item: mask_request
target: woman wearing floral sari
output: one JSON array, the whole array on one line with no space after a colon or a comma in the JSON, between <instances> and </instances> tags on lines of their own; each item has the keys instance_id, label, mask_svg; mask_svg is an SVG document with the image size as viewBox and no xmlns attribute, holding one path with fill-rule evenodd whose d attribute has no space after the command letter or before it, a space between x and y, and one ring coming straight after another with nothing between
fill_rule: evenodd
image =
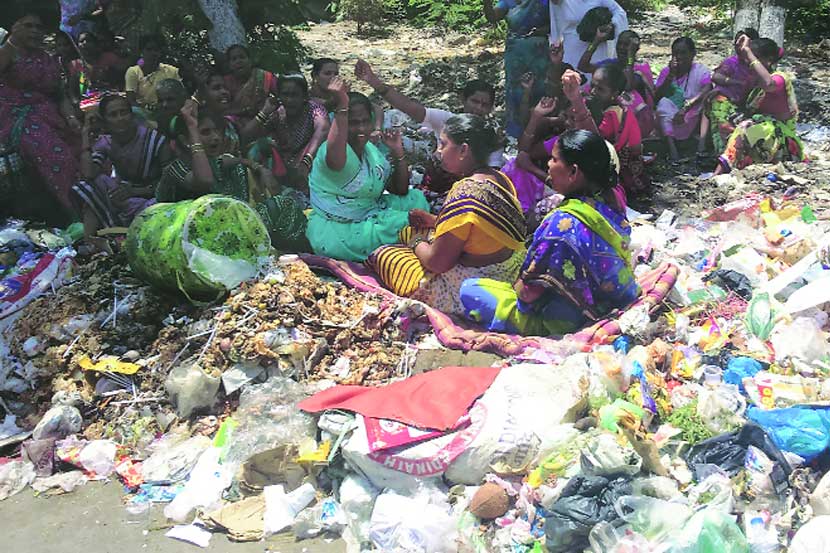
<instances>
[{"instance_id":1,"label":"woman wearing floral sari","mask_svg":"<svg viewBox=\"0 0 830 553\"><path fill-rule=\"evenodd\" d=\"M639 293L630 262L629 242L630 230L624 211L613 191L617 181L611 149L599 135L582 129L564 132L558 139L548 166L548 174L555 190L566 199L546 217L535 233L517 280L470 279L463 283L460 294L466 317L494 331L531 335L559 335L571 332L633 302Z\"/></svg>"},{"instance_id":2,"label":"woman wearing floral sari","mask_svg":"<svg viewBox=\"0 0 830 553\"><path fill-rule=\"evenodd\" d=\"M403 229L400 235L403 245L383 246L370 255L368 263L378 274L383 282L398 295L412 297L446 313L463 314L459 293L462 282L468 278L483 277L511 280L515 278L524 256L526 222L513 184L504 174L487 166L488 158L497 141L497 135L480 116L461 114L448 119L439 139L439 152L443 168L460 178L452 187L438 216L417 210L410 213L411 226Z\"/></svg>"},{"instance_id":3,"label":"woman wearing floral sari","mask_svg":"<svg viewBox=\"0 0 830 553\"><path fill-rule=\"evenodd\" d=\"M519 137L525 125L521 118L521 107L524 90L522 86L522 77L529 72L535 76L532 92L528 101L529 105L533 106L544 93L544 78L547 74L549 63L549 41L548 36L550 28L548 0L498 0L494 6L492 0L484 0L484 14L489 22L495 23L502 19L507 19L508 33L505 45L505 94L507 113L506 133L515 137Z\"/></svg>"},{"instance_id":4,"label":"woman wearing floral sari","mask_svg":"<svg viewBox=\"0 0 830 553\"><path fill-rule=\"evenodd\" d=\"M26 168L35 174L68 214L72 213L71 190L79 171L77 145L81 125L68 99L63 93L60 64L43 49L44 27L39 15L30 14L19 17L12 27L10 36L0 49L0 148L18 152Z\"/></svg>"},{"instance_id":5,"label":"woman wearing floral sari","mask_svg":"<svg viewBox=\"0 0 830 553\"><path fill-rule=\"evenodd\" d=\"M238 117L238 122L242 125L254 118L269 96L277 95L277 77L269 71L254 67L248 49L241 45L233 45L226 51L226 59L230 73L225 76L225 84L231 95L231 101L227 115Z\"/></svg>"},{"instance_id":6,"label":"woman wearing floral sari","mask_svg":"<svg viewBox=\"0 0 830 553\"><path fill-rule=\"evenodd\" d=\"M803 146L796 130L798 107L793 86L793 76L775 70L781 50L773 40L763 38L753 41L744 36L739 39L737 49L755 72L761 85L750 94L747 103L749 119L740 123L729 138L724 151L720 157L716 173L728 173L734 168L741 169L754 163L772 163L785 160L803 161L805 157Z\"/></svg>"},{"instance_id":7,"label":"woman wearing floral sari","mask_svg":"<svg viewBox=\"0 0 830 553\"><path fill-rule=\"evenodd\" d=\"M711 132L711 137L715 153L723 152L727 139L735 129L734 118L743 107L749 94L755 87L757 83L757 77L754 70L750 68L746 59L736 51L739 39L745 35L756 41L759 37L758 32L751 28L740 31L735 38L735 45L736 55L726 58L712 74L711 78L714 89L710 94L707 103L706 116Z\"/></svg>"}]
</instances>

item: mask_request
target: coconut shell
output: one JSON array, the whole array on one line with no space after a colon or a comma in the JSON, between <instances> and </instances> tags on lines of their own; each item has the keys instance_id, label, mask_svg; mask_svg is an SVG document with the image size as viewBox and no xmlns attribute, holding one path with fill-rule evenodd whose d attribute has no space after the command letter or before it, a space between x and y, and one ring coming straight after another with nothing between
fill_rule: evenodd
<instances>
[{"instance_id":1,"label":"coconut shell","mask_svg":"<svg viewBox=\"0 0 830 553\"><path fill-rule=\"evenodd\" d=\"M506 513L509 507L509 498L507 492L497 484L488 482L481 486L474 495L469 506L469 511L475 516L483 520L491 520L503 515Z\"/></svg>"}]
</instances>

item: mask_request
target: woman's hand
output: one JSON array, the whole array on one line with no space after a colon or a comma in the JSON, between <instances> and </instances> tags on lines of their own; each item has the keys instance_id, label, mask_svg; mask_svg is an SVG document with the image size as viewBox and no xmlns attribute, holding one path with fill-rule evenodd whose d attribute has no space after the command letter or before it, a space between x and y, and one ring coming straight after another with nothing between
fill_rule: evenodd
<instances>
[{"instance_id":1,"label":"woman's hand","mask_svg":"<svg viewBox=\"0 0 830 553\"><path fill-rule=\"evenodd\" d=\"M607 41L613 37L614 30L612 24L606 24L608 25L603 25L597 28L596 33L594 39L594 44L600 44Z\"/></svg>"},{"instance_id":2,"label":"woman's hand","mask_svg":"<svg viewBox=\"0 0 830 553\"><path fill-rule=\"evenodd\" d=\"M389 149L392 154L396 157L401 157L404 155L404 151L401 132L399 129L390 129L382 132L382 138L383 142Z\"/></svg>"},{"instance_id":3,"label":"woman's hand","mask_svg":"<svg viewBox=\"0 0 830 553\"><path fill-rule=\"evenodd\" d=\"M566 70L562 76L563 91L566 97L573 103L581 100L581 92L580 90L582 79L580 74L572 70Z\"/></svg>"},{"instance_id":4,"label":"woman's hand","mask_svg":"<svg viewBox=\"0 0 830 553\"><path fill-rule=\"evenodd\" d=\"M555 98L547 97L542 97L534 108L532 112L532 116L540 119L552 113L556 109L557 101Z\"/></svg>"},{"instance_id":5,"label":"woman's hand","mask_svg":"<svg viewBox=\"0 0 830 553\"><path fill-rule=\"evenodd\" d=\"M745 35L741 35L737 41L735 47L736 51L741 58L745 60L749 60L753 53L751 49L751 38Z\"/></svg>"},{"instance_id":6,"label":"woman's hand","mask_svg":"<svg viewBox=\"0 0 830 553\"><path fill-rule=\"evenodd\" d=\"M198 106L194 100L187 100L182 108L181 107L180 113L189 130L196 130L198 126Z\"/></svg>"},{"instance_id":7,"label":"woman's hand","mask_svg":"<svg viewBox=\"0 0 830 553\"><path fill-rule=\"evenodd\" d=\"M281 107L279 100L270 95L266 99L260 111L267 117L269 117L276 111Z\"/></svg>"},{"instance_id":8,"label":"woman's hand","mask_svg":"<svg viewBox=\"0 0 830 553\"><path fill-rule=\"evenodd\" d=\"M349 101L348 95L350 91L350 86L341 76L336 76L331 79L328 85L327 89L334 95L337 100L338 109L348 109Z\"/></svg>"},{"instance_id":9,"label":"woman's hand","mask_svg":"<svg viewBox=\"0 0 830 553\"><path fill-rule=\"evenodd\" d=\"M382 87L382 83L381 81L374 72L370 64L362 59L358 59L355 65L354 73L355 77L371 86L374 89Z\"/></svg>"},{"instance_id":10,"label":"woman's hand","mask_svg":"<svg viewBox=\"0 0 830 553\"><path fill-rule=\"evenodd\" d=\"M563 41L558 40L551 43L549 47L549 56L550 60L553 65L562 65L564 57L564 45Z\"/></svg>"},{"instance_id":11,"label":"woman's hand","mask_svg":"<svg viewBox=\"0 0 830 553\"><path fill-rule=\"evenodd\" d=\"M524 91L529 93L532 89L535 83L536 79L535 75L531 72L526 72L521 76L520 83L521 86Z\"/></svg>"},{"instance_id":12,"label":"woman's hand","mask_svg":"<svg viewBox=\"0 0 830 553\"><path fill-rule=\"evenodd\" d=\"M424 210L418 209L414 209L409 212L409 222L410 226L417 230L426 230L434 228L437 217L434 215Z\"/></svg>"}]
</instances>

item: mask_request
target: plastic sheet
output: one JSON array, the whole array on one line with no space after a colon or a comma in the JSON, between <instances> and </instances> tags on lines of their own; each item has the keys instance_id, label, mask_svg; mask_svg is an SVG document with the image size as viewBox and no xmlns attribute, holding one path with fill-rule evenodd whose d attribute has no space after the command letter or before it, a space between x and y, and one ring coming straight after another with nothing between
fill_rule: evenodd
<instances>
[{"instance_id":1,"label":"plastic sheet","mask_svg":"<svg viewBox=\"0 0 830 553\"><path fill-rule=\"evenodd\" d=\"M240 396L239 407L234 416L237 425L232 433L224 462L234 465L240 465L254 455L274 448L281 445L298 444L308 440L313 440L316 435L316 430L313 418L297 409L296 404L308 395L303 387L292 379L281 377L272 377L266 383L246 386Z\"/></svg>"}]
</instances>

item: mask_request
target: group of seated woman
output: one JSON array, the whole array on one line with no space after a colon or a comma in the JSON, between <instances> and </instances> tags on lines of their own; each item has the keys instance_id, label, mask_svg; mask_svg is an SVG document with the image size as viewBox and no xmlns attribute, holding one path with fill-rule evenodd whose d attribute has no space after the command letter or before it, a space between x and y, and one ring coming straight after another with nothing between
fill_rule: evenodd
<instances>
[{"instance_id":1,"label":"group of seated woman","mask_svg":"<svg viewBox=\"0 0 830 553\"><path fill-rule=\"evenodd\" d=\"M619 34L615 58L594 61L594 50L610 37L602 28L576 68L565 63L562 43L551 44L545 75L524 79L529 90L535 77L542 80L546 94L534 107L522 105L514 121L524 124L516 157L504 164L503 142L490 117L496 96L492 85L474 79L461 90L461 114L426 107L382 81L365 61L358 61L353 72L383 99L432 131L437 138L436 166L431 170L427 193L412 185L400 130L383 128L383 105L351 90L336 61L322 57L312 68L310 84L301 73L278 75L257 67L243 45L228 49L224 71L215 66L199 73L193 97L177 67L165 64L161 38L145 37L140 60L124 72L124 92L111 92L113 73L94 70L105 62L93 39L81 35L82 63L60 63L43 49L44 27L36 15L20 18L0 52L0 144L12 144L44 182L67 214L79 214L89 237L104 227L126 227L146 206L212 194L228 195L249 204L260 214L277 248L368 264L390 290L499 331L539 334L566 333L632 302L639 292L628 252L627 195L647 190L642 140L655 132L665 137L674 155L677 141L697 133L721 137L720 172L755 162L803 156L795 131L796 106L790 77L773 69L781 54L772 41L739 35L735 55L712 74L694 61L695 44L685 37L673 41L671 61L654 82L649 64L638 59L639 37L631 30ZM81 84L101 92L97 106L80 111ZM75 85L65 87L60 75L68 68Z\"/></svg>"}]
</instances>

